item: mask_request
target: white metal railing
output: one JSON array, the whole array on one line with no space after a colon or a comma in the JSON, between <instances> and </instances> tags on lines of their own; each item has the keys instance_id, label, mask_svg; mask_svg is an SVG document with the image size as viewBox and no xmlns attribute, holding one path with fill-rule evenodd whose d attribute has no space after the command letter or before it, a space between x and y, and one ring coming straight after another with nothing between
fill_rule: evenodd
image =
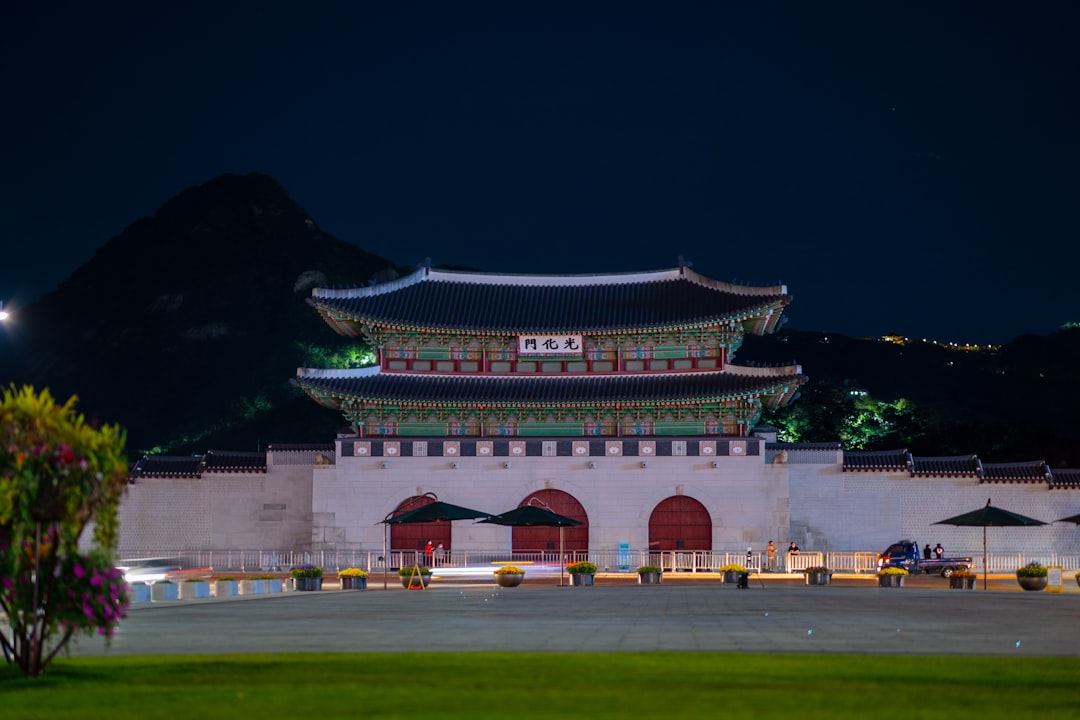
<instances>
[{"instance_id":1,"label":"white metal railing","mask_svg":"<svg viewBox=\"0 0 1080 720\"><path fill-rule=\"evenodd\" d=\"M385 561L381 550L340 549L309 551L283 550L183 550L156 547L152 548L122 548L117 556L121 560L168 558L181 569L205 569L216 572L284 572L308 562L332 573L347 567L359 567L368 571L430 564L422 551L389 551ZM762 552L749 553L736 551L614 551L597 552L567 551L562 555L565 563L588 560L596 564L601 572L636 572L638 567L649 565L661 567L664 571L693 573L714 572L727 564L738 564L762 572L764 559ZM796 573L808 567L823 565L840 572L867 573L876 571L878 553L868 551L830 551L826 553L805 550L796 555L777 553L775 570ZM434 567L464 568L503 562L511 562L558 566L560 558L557 552L512 553L501 552L456 551L432 558ZM993 573L1010 573L1031 562L1055 566L1074 572L1080 568L1080 555L1017 553L990 553L986 570ZM977 573L983 570L983 556L980 550L956 552L956 556L971 556Z\"/></svg>"}]
</instances>

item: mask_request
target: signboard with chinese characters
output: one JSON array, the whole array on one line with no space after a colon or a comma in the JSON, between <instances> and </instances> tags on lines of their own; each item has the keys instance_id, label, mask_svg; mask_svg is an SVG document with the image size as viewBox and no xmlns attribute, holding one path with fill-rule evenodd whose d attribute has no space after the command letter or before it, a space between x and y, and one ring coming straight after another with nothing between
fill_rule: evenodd
<instances>
[{"instance_id":1,"label":"signboard with chinese characters","mask_svg":"<svg viewBox=\"0 0 1080 720\"><path fill-rule=\"evenodd\" d=\"M552 356L583 355L584 349L581 335L519 335L518 340L518 350L519 356Z\"/></svg>"}]
</instances>

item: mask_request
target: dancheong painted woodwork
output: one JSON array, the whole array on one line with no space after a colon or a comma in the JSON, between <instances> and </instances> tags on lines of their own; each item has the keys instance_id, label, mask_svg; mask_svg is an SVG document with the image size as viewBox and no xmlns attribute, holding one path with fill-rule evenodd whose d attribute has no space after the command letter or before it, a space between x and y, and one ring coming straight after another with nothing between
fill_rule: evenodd
<instances>
[{"instance_id":1,"label":"dancheong painted woodwork","mask_svg":"<svg viewBox=\"0 0 1080 720\"><path fill-rule=\"evenodd\" d=\"M765 334L775 330L790 299L785 286L753 287L713 280L682 265L670 270L624 274L535 276L453 272L423 267L410 276L381 285L345 290L315 289L308 303L341 335L365 338L377 352L378 365L356 369L301 369L293 382L319 403L341 412L359 436L581 436L744 435L757 423L763 409L788 403L805 379L799 367L753 368L731 364L745 333Z\"/></svg>"}]
</instances>

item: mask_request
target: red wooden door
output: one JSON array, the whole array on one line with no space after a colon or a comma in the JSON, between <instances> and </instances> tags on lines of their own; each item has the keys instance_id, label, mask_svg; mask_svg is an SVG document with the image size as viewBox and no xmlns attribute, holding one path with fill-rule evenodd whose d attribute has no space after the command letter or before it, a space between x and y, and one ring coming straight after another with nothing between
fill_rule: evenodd
<instances>
[{"instance_id":1,"label":"red wooden door","mask_svg":"<svg viewBox=\"0 0 1080 720\"><path fill-rule=\"evenodd\" d=\"M532 503L583 523L581 526L563 528L563 550L568 553L574 551L588 552L588 518L583 506L570 494L560 490L548 489L533 493L524 499L520 506L528 505L533 497L545 504ZM512 527L512 552L517 553L559 552L559 527L533 526L533 527Z\"/></svg>"},{"instance_id":2,"label":"red wooden door","mask_svg":"<svg viewBox=\"0 0 1080 720\"><path fill-rule=\"evenodd\" d=\"M657 505L649 518L649 551L701 550L712 551L712 528L711 517L706 509L698 500L685 496L674 496L666 499Z\"/></svg>"}]
</instances>

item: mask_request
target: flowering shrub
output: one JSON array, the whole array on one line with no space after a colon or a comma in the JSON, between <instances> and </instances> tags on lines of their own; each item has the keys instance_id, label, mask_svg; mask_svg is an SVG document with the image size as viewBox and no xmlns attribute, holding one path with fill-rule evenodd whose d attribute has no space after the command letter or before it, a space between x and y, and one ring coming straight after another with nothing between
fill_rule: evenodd
<instances>
[{"instance_id":1,"label":"flowering shrub","mask_svg":"<svg viewBox=\"0 0 1080 720\"><path fill-rule=\"evenodd\" d=\"M747 571L746 567L742 565L734 563L730 563L720 567L717 571L720 572L734 572L741 573Z\"/></svg>"},{"instance_id":2,"label":"flowering shrub","mask_svg":"<svg viewBox=\"0 0 1080 720\"><path fill-rule=\"evenodd\" d=\"M969 570L956 570L948 577L953 578L974 578L978 576L974 573Z\"/></svg>"},{"instance_id":3,"label":"flowering shrub","mask_svg":"<svg viewBox=\"0 0 1080 720\"><path fill-rule=\"evenodd\" d=\"M119 502L127 486L128 466L123 450L125 433L117 426L90 427L75 409L76 397L58 405L46 389L39 394L30 387L17 388L13 385L0 397L0 612L6 614L11 630L0 634L2 655L28 676L39 676L76 633L99 633L110 639L129 602L122 575L110 558L117 540ZM94 527L89 543L82 538L85 528ZM80 550L80 542L91 551Z\"/></svg>"},{"instance_id":4,"label":"flowering shrub","mask_svg":"<svg viewBox=\"0 0 1080 720\"><path fill-rule=\"evenodd\" d=\"M524 570L515 566L507 565L494 570L494 575L521 575L526 574Z\"/></svg>"},{"instance_id":5,"label":"flowering shrub","mask_svg":"<svg viewBox=\"0 0 1080 720\"><path fill-rule=\"evenodd\" d=\"M814 566L806 568L801 571L805 574L816 574L818 573L831 574L833 571L826 567L822 566Z\"/></svg>"},{"instance_id":6,"label":"flowering shrub","mask_svg":"<svg viewBox=\"0 0 1080 720\"><path fill-rule=\"evenodd\" d=\"M406 577L416 574L423 575L431 575L431 570L425 566L409 566L400 568L398 571L399 576Z\"/></svg>"},{"instance_id":7,"label":"flowering shrub","mask_svg":"<svg viewBox=\"0 0 1080 720\"><path fill-rule=\"evenodd\" d=\"M1016 570L1016 577L1047 577L1048 572L1046 567L1038 563L1030 563Z\"/></svg>"},{"instance_id":8,"label":"flowering shrub","mask_svg":"<svg viewBox=\"0 0 1080 720\"><path fill-rule=\"evenodd\" d=\"M877 572L877 576L892 576L894 575L905 576L909 574L906 569L895 567L881 569Z\"/></svg>"},{"instance_id":9,"label":"flowering shrub","mask_svg":"<svg viewBox=\"0 0 1080 720\"><path fill-rule=\"evenodd\" d=\"M368 572L358 568L350 567L342 570L338 573L339 577L351 577L366 578L370 575Z\"/></svg>"},{"instance_id":10,"label":"flowering shrub","mask_svg":"<svg viewBox=\"0 0 1080 720\"><path fill-rule=\"evenodd\" d=\"M291 570L291 576L294 578L320 578L323 576L323 572L322 568L311 564L303 564L296 567Z\"/></svg>"},{"instance_id":11,"label":"flowering shrub","mask_svg":"<svg viewBox=\"0 0 1080 720\"><path fill-rule=\"evenodd\" d=\"M657 566L642 566L637 569L638 574L653 573L658 573L663 572L661 568Z\"/></svg>"},{"instance_id":12,"label":"flowering shrub","mask_svg":"<svg viewBox=\"0 0 1080 720\"><path fill-rule=\"evenodd\" d=\"M566 569L569 574L595 574L598 568L594 563L587 561L579 561L568 565L567 565Z\"/></svg>"}]
</instances>

